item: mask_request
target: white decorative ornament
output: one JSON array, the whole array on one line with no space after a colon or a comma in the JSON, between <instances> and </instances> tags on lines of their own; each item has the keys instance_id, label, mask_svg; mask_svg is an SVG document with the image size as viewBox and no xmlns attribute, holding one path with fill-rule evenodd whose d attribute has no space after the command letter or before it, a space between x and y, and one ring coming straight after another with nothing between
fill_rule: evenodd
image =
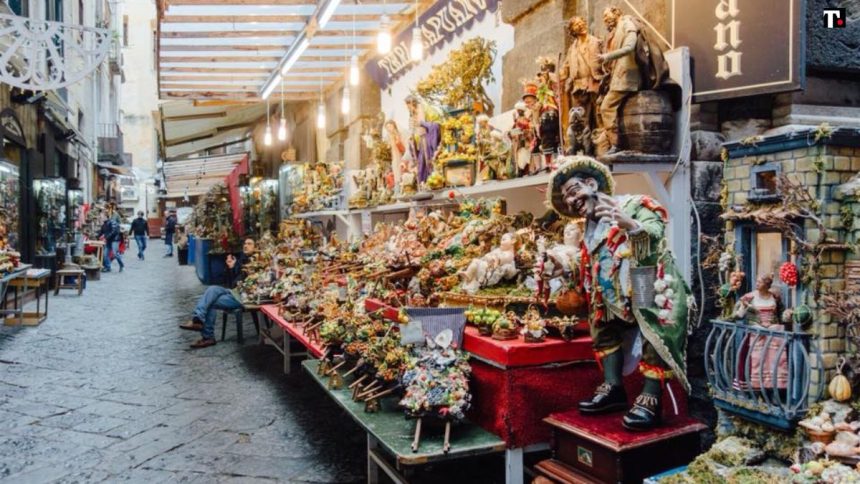
<instances>
[{"instance_id":1,"label":"white decorative ornament","mask_svg":"<svg viewBox=\"0 0 860 484\"><path fill-rule=\"evenodd\" d=\"M111 37L108 29L86 27L59 22L38 20L0 13L0 82L24 89L38 91L58 89L75 83L94 71L105 60L111 45Z\"/></svg>"},{"instance_id":2,"label":"white decorative ornament","mask_svg":"<svg viewBox=\"0 0 860 484\"><path fill-rule=\"evenodd\" d=\"M450 329L445 329L436 335L434 341L436 345L444 349L449 347L453 340L453 331Z\"/></svg>"}]
</instances>

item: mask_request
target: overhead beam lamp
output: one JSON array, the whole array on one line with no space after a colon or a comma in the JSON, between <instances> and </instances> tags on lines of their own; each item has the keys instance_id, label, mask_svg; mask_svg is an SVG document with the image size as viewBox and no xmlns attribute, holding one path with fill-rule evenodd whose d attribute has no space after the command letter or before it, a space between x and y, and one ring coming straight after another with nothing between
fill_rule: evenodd
<instances>
[{"instance_id":1,"label":"overhead beam lamp","mask_svg":"<svg viewBox=\"0 0 860 484\"><path fill-rule=\"evenodd\" d=\"M392 40L390 30L392 24L388 15L383 14L380 19L380 29L377 36L377 50L379 54L388 54L391 50Z\"/></svg>"},{"instance_id":2,"label":"overhead beam lamp","mask_svg":"<svg viewBox=\"0 0 860 484\"><path fill-rule=\"evenodd\" d=\"M341 2L341 0L329 0L321 13L318 18L318 24L320 29L324 28L334 14L335 10Z\"/></svg>"},{"instance_id":3,"label":"overhead beam lamp","mask_svg":"<svg viewBox=\"0 0 860 484\"><path fill-rule=\"evenodd\" d=\"M343 115L347 115L350 113L351 105L350 89L349 86L345 86L343 90L341 104L341 111Z\"/></svg>"}]
</instances>

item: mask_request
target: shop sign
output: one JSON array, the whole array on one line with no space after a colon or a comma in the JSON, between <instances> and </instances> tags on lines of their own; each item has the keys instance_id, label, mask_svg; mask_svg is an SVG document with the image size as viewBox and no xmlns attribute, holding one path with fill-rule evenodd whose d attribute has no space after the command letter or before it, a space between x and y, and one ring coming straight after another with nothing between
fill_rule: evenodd
<instances>
[{"instance_id":1,"label":"shop sign","mask_svg":"<svg viewBox=\"0 0 860 484\"><path fill-rule=\"evenodd\" d=\"M466 30L489 13L495 12L498 7L498 0L440 0L421 15L418 22L421 28L425 52L431 54L453 40L455 36ZM412 36L412 28L407 28L393 39L391 52L384 56L375 56L366 63L365 69L371 77L382 89L386 89L390 84L410 70L415 65L410 56L410 47Z\"/></svg>"},{"instance_id":2,"label":"shop sign","mask_svg":"<svg viewBox=\"0 0 860 484\"><path fill-rule=\"evenodd\" d=\"M761 0L752 3L736 0L675 0L673 4L672 25L672 44L676 46L689 46L692 63L694 101L699 102L760 94L798 90L803 87L802 48L805 39L804 20L804 0Z\"/></svg>"}]
</instances>

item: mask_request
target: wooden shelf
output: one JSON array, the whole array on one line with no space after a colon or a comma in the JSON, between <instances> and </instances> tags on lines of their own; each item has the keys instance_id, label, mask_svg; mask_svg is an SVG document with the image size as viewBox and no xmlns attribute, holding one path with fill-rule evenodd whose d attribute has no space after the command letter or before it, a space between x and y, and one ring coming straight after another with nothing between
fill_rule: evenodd
<instances>
[{"instance_id":1,"label":"wooden shelf","mask_svg":"<svg viewBox=\"0 0 860 484\"><path fill-rule=\"evenodd\" d=\"M347 210L324 210L326 211L305 212L292 215L293 217L303 219L322 217L329 216L345 216L350 212Z\"/></svg>"}]
</instances>

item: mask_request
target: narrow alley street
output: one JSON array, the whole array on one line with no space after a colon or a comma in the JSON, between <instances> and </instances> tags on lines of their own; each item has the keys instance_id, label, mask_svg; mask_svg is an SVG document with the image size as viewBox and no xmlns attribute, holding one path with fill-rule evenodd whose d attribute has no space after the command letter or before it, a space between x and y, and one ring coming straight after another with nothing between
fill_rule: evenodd
<instances>
[{"instance_id":1,"label":"narrow alley street","mask_svg":"<svg viewBox=\"0 0 860 484\"><path fill-rule=\"evenodd\" d=\"M103 274L101 281L90 282L81 298L69 291L51 298L49 318L40 327L0 329L0 481L33 483L40 482L357 482L364 478L364 435L296 366L290 377L281 374L280 356L271 349L258 346L255 337L247 337L244 345L237 344L234 324L228 327L227 340L213 347L193 351L187 347L198 335L178 329L205 288L197 281L193 267L179 267L175 258L161 258L163 245L153 239L146 262L136 261L133 251L126 252L126 271ZM246 317L245 335L254 335L250 317Z\"/></svg>"}]
</instances>

